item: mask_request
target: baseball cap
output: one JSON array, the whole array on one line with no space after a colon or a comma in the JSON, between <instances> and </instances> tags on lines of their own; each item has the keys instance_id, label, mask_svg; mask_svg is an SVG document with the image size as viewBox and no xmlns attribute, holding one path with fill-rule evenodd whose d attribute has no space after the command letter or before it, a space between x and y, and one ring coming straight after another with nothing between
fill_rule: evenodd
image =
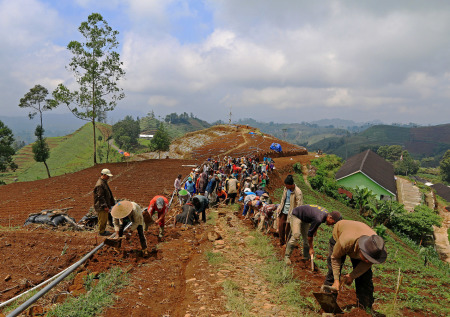
<instances>
[{"instance_id":1,"label":"baseball cap","mask_svg":"<svg viewBox=\"0 0 450 317\"><path fill-rule=\"evenodd\" d=\"M112 175L110 170L105 168L106 169L102 169L101 174L106 175L110 177L114 176Z\"/></svg>"}]
</instances>

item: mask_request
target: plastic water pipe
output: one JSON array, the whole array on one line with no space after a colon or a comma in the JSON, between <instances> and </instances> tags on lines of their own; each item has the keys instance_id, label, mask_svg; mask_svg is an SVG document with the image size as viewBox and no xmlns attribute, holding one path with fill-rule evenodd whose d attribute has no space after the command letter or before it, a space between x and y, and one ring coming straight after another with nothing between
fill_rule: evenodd
<instances>
[{"instance_id":1,"label":"plastic water pipe","mask_svg":"<svg viewBox=\"0 0 450 317\"><path fill-rule=\"evenodd\" d=\"M104 242L96 247L77 262L65 270L57 274L57 275L45 282L40 284L40 285L44 284L58 276L54 281L45 287L25 302L10 313L6 317L13 317L17 316L25 310L31 305L44 295L55 286L58 284L66 277L70 274L82 264L85 262L100 249L104 246ZM125 231L133 223L129 223L124 229ZM116 233L114 233L108 238L114 238ZM19 297L32 290L22 293ZM6 302L1 304L3 306Z\"/></svg>"}]
</instances>

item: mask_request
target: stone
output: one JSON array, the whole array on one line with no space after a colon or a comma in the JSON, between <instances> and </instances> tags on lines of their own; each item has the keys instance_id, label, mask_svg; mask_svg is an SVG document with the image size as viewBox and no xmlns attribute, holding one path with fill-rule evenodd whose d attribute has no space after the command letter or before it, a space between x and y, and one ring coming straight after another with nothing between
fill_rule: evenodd
<instances>
[{"instance_id":1,"label":"stone","mask_svg":"<svg viewBox=\"0 0 450 317\"><path fill-rule=\"evenodd\" d=\"M192 282L196 281L196 278L193 278L186 280L186 283Z\"/></svg>"},{"instance_id":2,"label":"stone","mask_svg":"<svg viewBox=\"0 0 450 317\"><path fill-rule=\"evenodd\" d=\"M4 281L9 281L11 279L11 275L7 275L4 279Z\"/></svg>"},{"instance_id":3,"label":"stone","mask_svg":"<svg viewBox=\"0 0 450 317\"><path fill-rule=\"evenodd\" d=\"M215 231L211 231L209 232L208 233L208 240L213 242L217 240L222 240L222 236L217 232Z\"/></svg>"}]
</instances>

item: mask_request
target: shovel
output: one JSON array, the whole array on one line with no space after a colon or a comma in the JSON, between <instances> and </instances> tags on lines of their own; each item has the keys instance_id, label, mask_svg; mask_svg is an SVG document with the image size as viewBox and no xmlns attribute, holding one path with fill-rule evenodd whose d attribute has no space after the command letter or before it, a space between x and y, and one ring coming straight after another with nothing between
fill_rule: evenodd
<instances>
[{"instance_id":1,"label":"shovel","mask_svg":"<svg viewBox=\"0 0 450 317\"><path fill-rule=\"evenodd\" d=\"M114 239L106 238L104 242L105 245L116 248L120 248L121 246L122 239Z\"/></svg>"},{"instance_id":2,"label":"shovel","mask_svg":"<svg viewBox=\"0 0 450 317\"><path fill-rule=\"evenodd\" d=\"M337 293L313 293L314 296L319 303L321 307L325 313L340 314L344 313L343 312L341 308L340 308L336 301L337 297Z\"/></svg>"},{"instance_id":3,"label":"shovel","mask_svg":"<svg viewBox=\"0 0 450 317\"><path fill-rule=\"evenodd\" d=\"M311 270L314 271L314 254L312 254L311 257Z\"/></svg>"}]
</instances>

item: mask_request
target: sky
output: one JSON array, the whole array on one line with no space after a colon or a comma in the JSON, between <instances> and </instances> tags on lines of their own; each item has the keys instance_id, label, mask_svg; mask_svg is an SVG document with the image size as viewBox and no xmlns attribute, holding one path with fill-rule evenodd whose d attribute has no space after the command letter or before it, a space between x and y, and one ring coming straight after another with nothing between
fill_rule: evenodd
<instances>
[{"instance_id":1,"label":"sky","mask_svg":"<svg viewBox=\"0 0 450 317\"><path fill-rule=\"evenodd\" d=\"M72 56L66 45L71 41L84 41L77 28L94 12L100 13L112 28L119 32L117 49L126 74L119 84L126 96L108 116L110 121L121 120L125 114L142 117L152 111L162 117L173 112L187 112L209 122L232 119L252 118L258 121L288 123L336 118L365 122L379 120L385 123L415 123L424 125L450 123L450 1L384 0L373 1L231 0L0 0L0 116L27 116L28 110L18 108L19 100L37 83L52 91L60 83L76 89L73 74L66 68ZM62 106L52 112L69 113L68 109Z\"/></svg>"}]
</instances>

